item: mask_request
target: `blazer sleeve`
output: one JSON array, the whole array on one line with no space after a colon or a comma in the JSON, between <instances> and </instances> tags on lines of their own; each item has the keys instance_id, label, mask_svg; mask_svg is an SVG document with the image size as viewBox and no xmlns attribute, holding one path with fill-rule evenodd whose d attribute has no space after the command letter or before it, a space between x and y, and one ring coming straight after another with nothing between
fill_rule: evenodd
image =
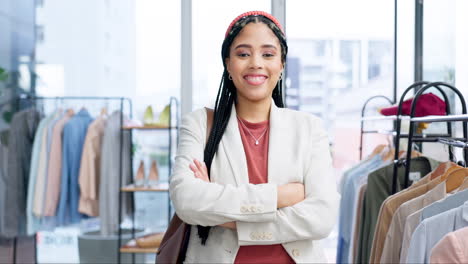
<instances>
[{"instance_id":1,"label":"blazer sleeve","mask_svg":"<svg viewBox=\"0 0 468 264\"><path fill-rule=\"evenodd\" d=\"M203 109L189 114L184 117L180 128L178 151L175 160L174 169L170 181L170 196L175 208L177 215L185 222L192 225L213 226L233 221L265 222L275 220L277 207L277 188L276 184L248 184L236 187L232 185L223 185L216 183L208 183L196 178L190 169L188 164L193 163L193 159L203 160L206 131L206 114ZM250 206L253 205L259 210L245 210L246 206Z\"/></svg>"},{"instance_id":2,"label":"blazer sleeve","mask_svg":"<svg viewBox=\"0 0 468 264\"><path fill-rule=\"evenodd\" d=\"M310 122L310 143L308 149L310 151L309 158L309 166L304 177L304 181L306 196L305 200L292 206L278 209L276 213L276 220L268 223L254 223L247 221L237 222L237 229L239 245L262 245L277 244L309 239L318 240L327 237L334 225L337 218L339 197L333 172L329 147L328 137L320 119L316 118Z\"/></svg>"}]
</instances>

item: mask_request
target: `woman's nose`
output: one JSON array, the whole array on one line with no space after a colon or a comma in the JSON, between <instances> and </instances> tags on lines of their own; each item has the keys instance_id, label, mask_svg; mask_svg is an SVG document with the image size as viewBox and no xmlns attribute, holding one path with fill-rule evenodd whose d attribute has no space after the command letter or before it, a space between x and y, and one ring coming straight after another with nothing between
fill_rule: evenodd
<instances>
[{"instance_id":1,"label":"woman's nose","mask_svg":"<svg viewBox=\"0 0 468 264\"><path fill-rule=\"evenodd\" d=\"M261 68L263 67L262 56L260 55L252 55L250 60L250 68Z\"/></svg>"}]
</instances>

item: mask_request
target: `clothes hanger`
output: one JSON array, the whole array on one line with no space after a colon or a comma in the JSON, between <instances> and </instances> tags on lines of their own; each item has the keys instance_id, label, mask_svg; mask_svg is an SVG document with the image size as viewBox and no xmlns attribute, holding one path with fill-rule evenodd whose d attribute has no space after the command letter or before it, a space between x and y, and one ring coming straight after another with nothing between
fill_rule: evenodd
<instances>
[{"instance_id":1,"label":"clothes hanger","mask_svg":"<svg viewBox=\"0 0 468 264\"><path fill-rule=\"evenodd\" d=\"M454 170L463 168L450 161L446 161L448 162L443 162L438 165L431 173L430 181L431 180L433 180L437 178L441 177L445 174L449 173Z\"/></svg>"},{"instance_id":2,"label":"clothes hanger","mask_svg":"<svg viewBox=\"0 0 468 264\"><path fill-rule=\"evenodd\" d=\"M460 169L454 170L447 175L445 179L446 187L446 193L450 193L458 189L464 182L467 177L468 179L468 170L467 168L464 168Z\"/></svg>"},{"instance_id":3,"label":"clothes hanger","mask_svg":"<svg viewBox=\"0 0 468 264\"><path fill-rule=\"evenodd\" d=\"M105 100L104 103L103 107L101 109L100 116L103 117L107 117L108 115L108 102L109 104L108 100Z\"/></svg>"},{"instance_id":4,"label":"clothes hanger","mask_svg":"<svg viewBox=\"0 0 468 264\"><path fill-rule=\"evenodd\" d=\"M108 108L104 107L101 109L100 116L103 117L107 116L107 112L108 114L107 109Z\"/></svg>"},{"instance_id":5,"label":"clothes hanger","mask_svg":"<svg viewBox=\"0 0 468 264\"><path fill-rule=\"evenodd\" d=\"M387 146L384 144L380 144L378 145L377 145L369 156L369 159L374 157L379 154L382 154Z\"/></svg>"},{"instance_id":6,"label":"clothes hanger","mask_svg":"<svg viewBox=\"0 0 468 264\"><path fill-rule=\"evenodd\" d=\"M382 158L384 161L388 161L393 159L395 154L395 149L392 147L388 146L386 153L383 154L383 158Z\"/></svg>"},{"instance_id":7,"label":"clothes hanger","mask_svg":"<svg viewBox=\"0 0 468 264\"><path fill-rule=\"evenodd\" d=\"M468 189L468 177L466 177L463 182L461 186L460 186L458 190L455 191L458 192Z\"/></svg>"}]
</instances>

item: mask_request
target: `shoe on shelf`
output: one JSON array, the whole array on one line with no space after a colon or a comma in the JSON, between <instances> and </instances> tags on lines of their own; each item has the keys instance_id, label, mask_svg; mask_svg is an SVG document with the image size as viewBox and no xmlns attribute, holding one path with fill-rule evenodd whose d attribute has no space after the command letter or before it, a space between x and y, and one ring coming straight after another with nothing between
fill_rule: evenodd
<instances>
[{"instance_id":1,"label":"shoe on shelf","mask_svg":"<svg viewBox=\"0 0 468 264\"><path fill-rule=\"evenodd\" d=\"M159 125L168 127L170 124L169 125L170 113L170 105L166 105L162 112L160 113L157 124Z\"/></svg>"},{"instance_id":2,"label":"shoe on shelf","mask_svg":"<svg viewBox=\"0 0 468 264\"><path fill-rule=\"evenodd\" d=\"M154 116L152 106L148 106L145 110L143 119L143 123L145 126L149 126L154 124Z\"/></svg>"},{"instance_id":3,"label":"shoe on shelf","mask_svg":"<svg viewBox=\"0 0 468 264\"><path fill-rule=\"evenodd\" d=\"M145 184L145 179L144 164L143 160L141 160L137 172L135 180L135 186L138 187L143 187Z\"/></svg>"},{"instance_id":4,"label":"shoe on shelf","mask_svg":"<svg viewBox=\"0 0 468 264\"><path fill-rule=\"evenodd\" d=\"M163 232L159 232L161 233L153 233L137 238L136 239L136 244L141 248L155 248L159 247L161 243L165 233Z\"/></svg>"},{"instance_id":5,"label":"shoe on shelf","mask_svg":"<svg viewBox=\"0 0 468 264\"><path fill-rule=\"evenodd\" d=\"M151 164L151 166L149 174L148 181L150 186L154 186L158 185L159 179L159 174L156 160L153 160Z\"/></svg>"}]
</instances>

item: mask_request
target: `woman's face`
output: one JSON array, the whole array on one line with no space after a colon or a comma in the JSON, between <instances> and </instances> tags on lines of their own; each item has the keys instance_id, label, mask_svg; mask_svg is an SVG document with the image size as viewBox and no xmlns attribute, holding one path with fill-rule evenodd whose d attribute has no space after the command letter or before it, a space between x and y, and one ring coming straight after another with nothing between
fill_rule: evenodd
<instances>
[{"instance_id":1,"label":"woman's face","mask_svg":"<svg viewBox=\"0 0 468 264\"><path fill-rule=\"evenodd\" d=\"M272 92L278 82L283 66L281 59L281 47L278 39L269 27L263 23L248 23L240 32L234 40L230 48L230 56L226 60L227 69L237 90L237 100L247 100L251 102L258 102L271 100Z\"/></svg>"}]
</instances>

